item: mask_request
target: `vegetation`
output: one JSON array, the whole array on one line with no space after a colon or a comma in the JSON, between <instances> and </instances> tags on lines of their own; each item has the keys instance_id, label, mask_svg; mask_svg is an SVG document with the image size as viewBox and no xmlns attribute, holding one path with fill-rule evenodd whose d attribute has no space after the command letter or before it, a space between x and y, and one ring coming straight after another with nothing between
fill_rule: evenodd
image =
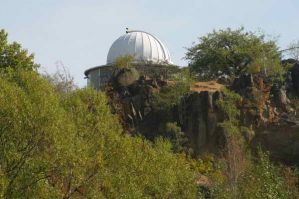
<instances>
[{"instance_id":1,"label":"vegetation","mask_svg":"<svg viewBox=\"0 0 299 199\"><path fill-rule=\"evenodd\" d=\"M68 70L65 66L61 65L61 68L57 68L59 69L53 74L49 74L47 73L42 76L48 80L54 86L57 93L64 94L72 91L76 89L77 87L74 82L74 78L71 75Z\"/></svg>"},{"instance_id":2,"label":"vegetation","mask_svg":"<svg viewBox=\"0 0 299 199\"><path fill-rule=\"evenodd\" d=\"M38 74L33 70L16 65L13 71L1 71L0 76L0 103L0 198L134 198L194 198L196 193L195 172L189 165L184 156L171 153L171 143L159 138L153 143L142 138L125 135L116 117L111 114L105 94L91 89L84 89L68 90L68 92L57 92L57 85L48 79ZM12 57L6 57L9 61Z\"/></svg>"},{"instance_id":3,"label":"vegetation","mask_svg":"<svg viewBox=\"0 0 299 199\"><path fill-rule=\"evenodd\" d=\"M96 198L117 198L121 197L136 198L176 198L180 197L187 198L193 198L195 194L194 173L190 168L183 156L173 154L169 143L159 139L153 144L141 138L122 135L121 127L116 119L110 112L105 95L90 89L80 89L61 96L57 95L53 87L44 79L33 72L16 71L13 75L1 74L0 85L1 93L0 97L1 107L0 112L1 118L0 122L1 130L0 149L1 155L1 197L8 198L34 197L39 198L69 198L77 196Z\"/></svg>"},{"instance_id":4,"label":"vegetation","mask_svg":"<svg viewBox=\"0 0 299 199\"><path fill-rule=\"evenodd\" d=\"M158 119L159 117L159 124L157 132L154 132L155 137L161 136L167 139L172 143L173 147L173 151L179 153L184 153L188 155L192 155L193 151L188 145L189 141L187 137L175 120L173 116L173 112L174 108L179 106L181 98L185 95L190 91L190 87L193 81L192 77L190 75L189 70L184 70L179 73L176 73L176 75L170 83L170 85L161 88L159 92L153 94L153 101L151 106L153 107L153 112Z\"/></svg>"},{"instance_id":5,"label":"vegetation","mask_svg":"<svg viewBox=\"0 0 299 199\"><path fill-rule=\"evenodd\" d=\"M282 174L285 168L279 166L275 166L270 160L268 152L264 152L259 148L256 156L250 155L252 153L247 147L241 132L243 127L239 121L240 114L237 106L241 99L241 96L226 89L223 90L224 98L218 101L217 104L220 109L225 115L226 119L221 123L219 124L223 129L226 141L224 152L223 166L220 170L223 177L219 180L214 178L216 184L212 189L212 195L216 198L295 198L299 197L296 185L298 177L294 172L288 169L291 176L295 176L295 180ZM215 170L208 175L215 173Z\"/></svg>"},{"instance_id":6,"label":"vegetation","mask_svg":"<svg viewBox=\"0 0 299 199\"><path fill-rule=\"evenodd\" d=\"M11 43L8 43L8 37L7 39L8 34L2 29L1 31L0 29L0 69L13 70L17 68L21 68L25 70L36 70L39 66L38 64L34 63L34 55L32 54L28 54L28 50L22 49L21 45L16 42Z\"/></svg>"},{"instance_id":7,"label":"vegetation","mask_svg":"<svg viewBox=\"0 0 299 199\"><path fill-rule=\"evenodd\" d=\"M164 112L169 112L172 107L178 104L179 101L182 96L190 91L190 87L194 80L192 76L189 71L189 70L184 69L179 74L178 72L171 82L174 84L164 87L163 86L159 92L154 94L153 106L155 110L160 110Z\"/></svg>"},{"instance_id":8,"label":"vegetation","mask_svg":"<svg viewBox=\"0 0 299 199\"><path fill-rule=\"evenodd\" d=\"M283 72L280 62L280 53L278 52L278 48L275 41L271 40L267 41L265 39L265 35L261 34L256 34L252 32L248 32L241 28L234 30L229 28L224 30L214 31L199 39L199 43L187 49L186 59L190 61L190 66L192 70L201 75L201 78L208 79L214 79L223 76L235 77L245 73L261 73L266 76L280 76Z\"/></svg>"},{"instance_id":9,"label":"vegetation","mask_svg":"<svg viewBox=\"0 0 299 199\"><path fill-rule=\"evenodd\" d=\"M163 132L162 136L167 139L172 143L172 150L177 153L185 153L189 155L191 155L193 151L192 150L192 149L188 147L188 141L189 141L185 134L177 124L176 122L168 122L165 125L165 129L164 127Z\"/></svg>"},{"instance_id":10,"label":"vegetation","mask_svg":"<svg viewBox=\"0 0 299 199\"><path fill-rule=\"evenodd\" d=\"M132 63L134 60L134 56L130 55L124 55L126 56L121 56L116 59L115 67L116 66L118 68L128 68L132 67Z\"/></svg>"},{"instance_id":11,"label":"vegetation","mask_svg":"<svg viewBox=\"0 0 299 199\"><path fill-rule=\"evenodd\" d=\"M217 108L223 117L223 121L218 123L225 142L221 152L212 154L207 152L196 157L192 156L192 150L189 146L189 140L173 116L173 108L179 105L182 96L190 92L190 84L195 80L188 69L181 70L168 85L153 95L152 113L156 113L161 122L161 126L157 126L154 139L150 141L142 137L129 135L125 133L116 116L111 113L105 93L96 91L90 88L79 89L74 86L72 78L66 73L57 73L53 76L37 74L38 64L34 63L33 55L29 55L18 43L8 44L6 33L2 30L0 36L0 106L0 198L167 198L299 198L297 169L274 164L270 159L270 154L261 150L252 151L241 133L245 128L240 120L240 104L243 99L240 95L227 89L222 90L223 97L216 102ZM212 33L201 38L201 43L189 49L187 57L191 62L191 70L211 78L221 75L237 76L246 73L258 73L265 76L272 74L280 74L279 54L274 41L265 41L263 36L257 36L242 29L234 30L227 29ZM118 66L127 71L133 58L128 56L119 59Z\"/></svg>"},{"instance_id":12,"label":"vegetation","mask_svg":"<svg viewBox=\"0 0 299 199\"><path fill-rule=\"evenodd\" d=\"M258 154L258 158L250 166L244 173L240 180L239 191L239 197L245 199L254 197L255 198L282 198L280 199L287 198L285 199L292 198L299 198L297 194L288 189L288 184L284 178L282 168L276 166L271 163L269 158L269 154L261 151L259 148Z\"/></svg>"}]
</instances>

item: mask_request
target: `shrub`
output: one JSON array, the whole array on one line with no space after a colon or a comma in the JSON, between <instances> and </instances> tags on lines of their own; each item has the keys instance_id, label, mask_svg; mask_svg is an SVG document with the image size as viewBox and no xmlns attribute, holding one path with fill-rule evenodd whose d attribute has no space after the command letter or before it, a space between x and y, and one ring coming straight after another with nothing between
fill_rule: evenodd
<instances>
[{"instance_id":1,"label":"shrub","mask_svg":"<svg viewBox=\"0 0 299 199\"><path fill-rule=\"evenodd\" d=\"M249 198L264 198L268 199L277 198L283 199L284 198L291 198L291 194L288 190L285 182L280 168L272 164L269 159L269 153L263 152L260 149L258 152L258 157L257 161L252 164L251 168L246 171L240 180L239 191L239 197L244 199Z\"/></svg>"}]
</instances>

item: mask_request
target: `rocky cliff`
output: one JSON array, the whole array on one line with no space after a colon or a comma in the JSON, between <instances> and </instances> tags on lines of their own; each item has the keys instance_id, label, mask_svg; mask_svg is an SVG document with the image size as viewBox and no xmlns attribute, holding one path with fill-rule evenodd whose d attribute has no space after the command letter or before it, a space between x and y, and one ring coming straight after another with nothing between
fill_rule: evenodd
<instances>
[{"instance_id":1,"label":"rocky cliff","mask_svg":"<svg viewBox=\"0 0 299 199\"><path fill-rule=\"evenodd\" d=\"M110 99L111 106L114 113L118 114L123 125L128 132L132 134L141 134L149 139L153 139L162 126L169 121L177 123L181 130L188 138L188 144L196 154L206 152L216 152L224 146L224 135L217 123L224 121L224 117L217 107L216 101L223 97L221 90L224 86L215 82L198 82L192 85L188 93L180 97L179 103L172 106L169 113L170 117L165 119L166 116L154 110L152 105L153 101L153 95L160 92L162 88L175 85L175 82L166 80L162 78L148 78L142 75L138 80L134 80L127 86L111 84L106 91ZM299 124L293 102L288 97L289 93L296 95L297 90L296 83L298 78L299 64L291 72L290 86L280 86L276 85L270 86L262 77L251 75L244 75L235 79L233 83L229 88L242 96L242 100L238 107L241 113L240 118L241 125L250 129L244 132L245 139L255 147L261 144L269 150L274 151L277 157L288 154L299 159L299 152L292 141L292 149L284 150L277 150L279 144L276 138L285 139L285 142L280 143L291 143L289 139L293 139L296 133L284 133L283 128L292 128ZM279 128L281 132L274 131Z\"/></svg>"},{"instance_id":2,"label":"rocky cliff","mask_svg":"<svg viewBox=\"0 0 299 199\"><path fill-rule=\"evenodd\" d=\"M217 150L218 146L223 145L223 136L221 133L221 131L217 125L217 123L223 121L223 116L218 110L216 104L217 100L222 97L221 91L211 91L207 89L202 91L192 91L188 94L182 97L180 103L177 108L178 108L178 120L183 130L189 138L192 147L197 153L209 150L209 151L213 151Z\"/></svg>"}]
</instances>

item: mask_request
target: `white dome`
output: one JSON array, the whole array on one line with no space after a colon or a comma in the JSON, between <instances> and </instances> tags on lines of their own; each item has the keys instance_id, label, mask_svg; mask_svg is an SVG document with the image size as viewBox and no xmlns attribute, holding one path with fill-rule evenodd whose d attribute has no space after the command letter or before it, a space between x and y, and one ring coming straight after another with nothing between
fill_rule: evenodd
<instances>
[{"instance_id":1,"label":"white dome","mask_svg":"<svg viewBox=\"0 0 299 199\"><path fill-rule=\"evenodd\" d=\"M127 31L125 35L120 36L112 45L108 53L107 60L107 64L111 64L115 62L117 58L121 56L130 55L134 56L134 62L137 63L161 64L172 64L169 52L165 46L159 39L152 35L148 33L141 31Z\"/></svg>"}]
</instances>

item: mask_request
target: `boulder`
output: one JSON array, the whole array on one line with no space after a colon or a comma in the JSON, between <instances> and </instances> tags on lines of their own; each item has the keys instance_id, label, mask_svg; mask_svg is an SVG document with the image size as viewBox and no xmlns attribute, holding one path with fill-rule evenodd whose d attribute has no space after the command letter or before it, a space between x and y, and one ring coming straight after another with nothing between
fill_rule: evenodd
<instances>
[{"instance_id":1,"label":"boulder","mask_svg":"<svg viewBox=\"0 0 299 199\"><path fill-rule=\"evenodd\" d=\"M139 75L138 71L134 68L124 68L119 70L114 74L115 76L115 78L114 78L118 85L122 87L126 87L131 85L139 79Z\"/></svg>"}]
</instances>

